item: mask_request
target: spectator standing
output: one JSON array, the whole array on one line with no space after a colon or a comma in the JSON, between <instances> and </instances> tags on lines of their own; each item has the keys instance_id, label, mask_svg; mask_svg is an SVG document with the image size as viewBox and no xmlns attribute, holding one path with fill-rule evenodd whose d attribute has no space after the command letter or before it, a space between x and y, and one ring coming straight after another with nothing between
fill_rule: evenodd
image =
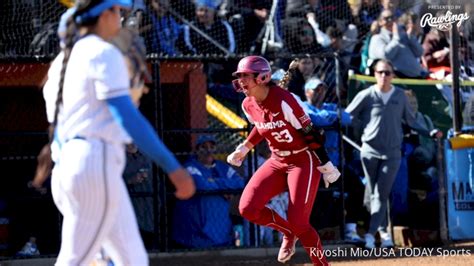
<instances>
[{"instance_id":1,"label":"spectator standing","mask_svg":"<svg viewBox=\"0 0 474 266\"><path fill-rule=\"evenodd\" d=\"M374 65L376 84L358 93L346 109L351 116L353 120L360 120L363 129L361 156L364 173L368 181L366 188L364 201L371 215L368 232L365 236L365 248L375 248L375 241L374 234L378 231L381 238L381 247L388 247L393 246L392 238L387 229L387 202L396 175L400 165L401 157L401 146L403 138L402 127L403 121L411 128L426 136L442 137L442 133L437 130L430 132L417 123L404 92L391 84L394 68L388 60L380 60Z\"/></svg>"}]
</instances>

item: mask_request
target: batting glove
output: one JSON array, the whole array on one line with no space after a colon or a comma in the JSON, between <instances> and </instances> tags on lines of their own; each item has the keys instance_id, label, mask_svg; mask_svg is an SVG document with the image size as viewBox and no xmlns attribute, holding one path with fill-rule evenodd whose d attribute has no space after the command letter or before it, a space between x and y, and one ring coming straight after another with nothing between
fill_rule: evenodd
<instances>
[{"instance_id":1,"label":"batting glove","mask_svg":"<svg viewBox=\"0 0 474 266\"><path fill-rule=\"evenodd\" d=\"M251 149L247 148L243 143L239 145L238 145L235 151L230 154L227 158L227 162L232 165L239 167L240 167L246 155L249 151Z\"/></svg>"},{"instance_id":2,"label":"batting glove","mask_svg":"<svg viewBox=\"0 0 474 266\"><path fill-rule=\"evenodd\" d=\"M317 169L322 173L325 184L325 187L328 188L330 183L337 181L341 174L337 168L329 161L329 162L322 166L318 166Z\"/></svg>"}]
</instances>

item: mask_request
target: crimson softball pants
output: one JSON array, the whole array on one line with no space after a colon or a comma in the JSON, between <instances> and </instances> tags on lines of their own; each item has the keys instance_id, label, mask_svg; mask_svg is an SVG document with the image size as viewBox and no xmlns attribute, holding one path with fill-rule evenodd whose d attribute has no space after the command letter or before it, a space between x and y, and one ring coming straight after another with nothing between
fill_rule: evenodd
<instances>
[{"instance_id":1,"label":"crimson softball pants","mask_svg":"<svg viewBox=\"0 0 474 266\"><path fill-rule=\"evenodd\" d=\"M317 155L312 151L308 150L297 154L286 157L278 157L274 155L261 166L251 178L244 190L240 199L239 210L242 216L248 220L259 225L268 226L277 230L288 236L296 235L306 250L315 265L327 265L326 259L323 255L321 242L318 233L309 223L309 219L320 181L320 173L316 167L320 164ZM266 206L270 199L275 196L286 190L289 190L288 220L285 220L274 211Z\"/></svg>"}]
</instances>

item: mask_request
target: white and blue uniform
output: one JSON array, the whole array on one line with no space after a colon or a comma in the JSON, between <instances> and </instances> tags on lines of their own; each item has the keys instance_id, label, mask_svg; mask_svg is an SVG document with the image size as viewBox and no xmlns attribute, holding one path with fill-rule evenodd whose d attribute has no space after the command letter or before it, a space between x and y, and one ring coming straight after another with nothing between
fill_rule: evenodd
<instances>
[{"instance_id":1,"label":"white and blue uniform","mask_svg":"<svg viewBox=\"0 0 474 266\"><path fill-rule=\"evenodd\" d=\"M52 175L52 192L55 204L63 215L62 239L61 248L56 265L88 265L100 248L104 248L116 265L148 265L148 257L140 236L132 205L122 178L122 174L125 164L125 144L130 143L131 138L110 112L106 100L129 95L129 76L124 58L116 47L95 35L89 35L77 41L74 46L68 63L64 81L63 100L56 127L55 141L52 147L55 164ZM48 80L44 88L44 94L49 122L53 122L62 60L62 53L53 62L48 74Z\"/></svg>"}]
</instances>

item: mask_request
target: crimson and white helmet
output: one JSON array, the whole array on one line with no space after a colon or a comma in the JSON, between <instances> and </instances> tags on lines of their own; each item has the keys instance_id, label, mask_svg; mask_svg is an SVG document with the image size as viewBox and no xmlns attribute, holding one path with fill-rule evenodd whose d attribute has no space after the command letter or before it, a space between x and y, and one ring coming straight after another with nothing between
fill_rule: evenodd
<instances>
[{"instance_id":1,"label":"crimson and white helmet","mask_svg":"<svg viewBox=\"0 0 474 266\"><path fill-rule=\"evenodd\" d=\"M262 75L262 77L268 74L271 78L271 68L269 62L264 58L260 56L248 56L243 58L239 61L237 69L232 75L235 76L240 73L250 73ZM271 79L269 79L265 82L267 82Z\"/></svg>"},{"instance_id":2,"label":"crimson and white helmet","mask_svg":"<svg viewBox=\"0 0 474 266\"><path fill-rule=\"evenodd\" d=\"M237 74L243 73L256 74L255 80L257 84L264 84L268 83L271 79L271 68L269 62L264 58L260 56L248 56L241 59L238 64L237 69L232 75L237 77ZM238 84L237 80L233 81L234 87L239 93L244 89Z\"/></svg>"}]
</instances>

